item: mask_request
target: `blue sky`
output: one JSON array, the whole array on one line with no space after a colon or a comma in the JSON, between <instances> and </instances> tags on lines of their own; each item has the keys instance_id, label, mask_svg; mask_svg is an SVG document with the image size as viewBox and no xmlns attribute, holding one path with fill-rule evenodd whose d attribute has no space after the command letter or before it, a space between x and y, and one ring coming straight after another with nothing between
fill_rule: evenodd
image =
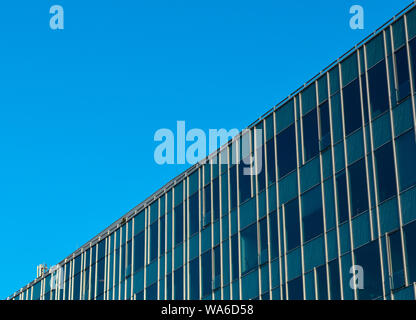
<instances>
[{"instance_id":1,"label":"blue sky","mask_svg":"<svg viewBox=\"0 0 416 320\"><path fill-rule=\"evenodd\" d=\"M163 1L21 0L3 0L0 4L0 211L1 220L0 298L4 298L36 278L36 264L46 263L50 266L59 262L190 165L157 165L152 157L157 143L153 139L154 132L161 128L175 129L177 120L185 120L187 129L244 128L407 5L409 0L270 1L168 0ZM365 12L365 30L349 29L349 8L355 4L363 5ZM49 27L49 7L59 3L64 9L65 29L52 31Z\"/></svg>"}]
</instances>

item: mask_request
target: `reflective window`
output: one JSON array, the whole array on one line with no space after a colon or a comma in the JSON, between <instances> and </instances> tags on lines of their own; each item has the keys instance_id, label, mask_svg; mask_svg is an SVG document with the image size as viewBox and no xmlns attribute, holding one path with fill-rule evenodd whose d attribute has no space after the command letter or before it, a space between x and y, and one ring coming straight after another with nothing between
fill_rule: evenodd
<instances>
[{"instance_id":1,"label":"reflective window","mask_svg":"<svg viewBox=\"0 0 416 320\"><path fill-rule=\"evenodd\" d=\"M339 268L339 264L338 259L332 261L328 263L329 272L329 276L330 290L331 300L340 300L341 298L340 281Z\"/></svg>"},{"instance_id":2,"label":"reflective window","mask_svg":"<svg viewBox=\"0 0 416 320\"><path fill-rule=\"evenodd\" d=\"M359 82L358 78L357 78L343 89L344 114L344 119L345 131L346 135L348 135L362 126L361 105L360 93Z\"/></svg>"},{"instance_id":3,"label":"reflective window","mask_svg":"<svg viewBox=\"0 0 416 320\"><path fill-rule=\"evenodd\" d=\"M350 184L351 206L351 212L352 216L356 215L367 210L368 210L368 203L367 182L365 166L365 160L361 159L349 167L349 180Z\"/></svg>"},{"instance_id":4,"label":"reflective window","mask_svg":"<svg viewBox=\"0 0 416 320\"><path fill-rule=\"evenodd\" d=\"M293 124L276 136L277 152L278 169L279 179L295 169L297 165L296 150L296 146L295 125Z\"/></svg>"},{"instance_id":5,"label":"reflective window","mask_svg":"<svg viewBox=\"0 0 416 320\"><path fill-rule=\"evenodd\" d=\"M396 70L397 82L396 88L397 100L400 101L410 95L410 84L408 64L407 55L407 50L405 45L395 53Z\"/></svg>"},{"instance_id":6,"label":"reflective window","mask_svg":"<svg viewBox=\"0 0 416 320\"><path fill-rule=\"evenodd\" d=\"M330 135L330 130L329 109L329 103L330 102L326 101L319 106L320 126L320 144L321 150L322 150L329 146L331 142Z\"/></svg>"},{"instance_id":7,"label":"reflective window","mask_svg":"<svg viewBox=\"0 0 416 320\"><path fill-rule=\"evenodd\" d=\"M158 254L158 220L151 225L149 231L150 231L149 236L150 243L149 256L149 262L157 258Z\"/></svg>"},{"instance_id":8,"label":"reflective window","mask_svg":"<svg viewBox=\"0 0 416 320\"><path fill-rule=\"evenodd\" d=\"M401 191L407 188L416 184L416 167L415 163L416 155L416 148L415 135L414 130L412 130L399 137L396 141L397 156L399 175L399 182Z\"/></svg>"},{"instance_id":9,"label":"reflective window","mask_svg":"<svg viewBox=\"0 0 416 320\"><path fill-rule=\"evenodd\" d=\"M258 184L258 192L259 192L265 189L266 183L265 179L266 179L265 171L266 171L265 163L265 159L266 155L264 146L257 148L256 153L257 158L256 163L257 180Z\"/></svg>"},{"instance_id":10,"label":"reflective window","mask_svg":"<svg viewBox=\"0 0 416 320\"><path fill-rule=\"evenodd\" d=\"M355 265L358 265L362 267L364 272L364 288L357 291L359 299L367 300L372 299L379 297L383 294L382 285L381 270L378 240L374 240L374 241L356 250L355 251Z\"/></svg>"},{"instance_id":11,"label":"reflective window","mask_svg":"<svg viewBox=\"0 0 416 320\"><path fill-rule=\"evenodd\" d=\"M204 227L211 223L211 186L209 183L208 185L204 187L204 202L203 227Z\"/></svg>"},{"instance_id":12,"label":"reflective window","mask_svg":"<svg viewBox=\"0 0 416 320\"><path fill-rule=\"evenodd\" d=\"M389 109L389 102L387 81L387 77L385 60L383 59L368 71L369 88L370 96L370 104L373 118Z\"/></svg>"},{"instance_id":13,"label":"reflective window","mask_svg":"<svg viewBox=\"0 0 416 320\"><path fill-rule=\"evenodd\" d=\"M239 195L240 203L242 203L251 197L251 180L250 169L249 165L250 161L247 157L245 160L240 163L239 168Z\"/></svg>"},{"instance_id":14,"label":"reflective window","mask_svg":"<svg viewBox=\"0 0 416 320\"><path fill-rule=\"evenodd\" d=\"M415 84L416 82L416 38L415 38L409 42L410 55L412 72L413 74L413 80Z\"/></svg>"},{"instance_id":15,"label":"reflective window","mask_svg":"<svg viewBox=\"0 0 416 320\"><path fill-rule=\"evenodd\" d=\"M213 253L214 263L213 262L214 268L214 280L213 278L214 289L219 288L221 284L221 250L219 245L213 249Z\"/></svg>"},{"instance_id":16,"label":"reflective window","mask_svg":"<svg viewBox=\"0 0 416 320\"><path fill-rule=\"evenodd\" d=\"M320 185L305 193L302 197L302 212L303 234L303 241L305 242L315 237L323 232L323 213L322 202L321 187Z\"/></svg>"},{"instance_id":17,"label":"reflective window","mask_svg":"<svg viewBox=\"0 0 416 320\"><path fill-rule=\"evenodd\" d=\"M274 211L269 214L269 224L270 232L269 230L270 240L270 253L271 257L270 258L271 260L277 257L278 255L278 251L279 245L277 217L277 213L278 212Z\"/></svg>"},{"instance_id":18,"label":"reflective window","mask_svg":"<svg viewBox=\"0 0 416 320\"><path fill-rule=\"evenodd\" d=\"M182 267L175 271L174 272L174 299L177 300L183 300L183 267Z\"/></svg>"},{"instance_id":19,"label":"reflective window","mask_svg":"<svg viewBox=\"0 0 416 320\"><path fill-rule=\"evenodd\" d=\"M242 276L248 272L257 266L258 257L257 242L257 226L258 225L254 224L249 227L241 231L240 239L241 239L241 266Z\"/></svg>"},{"instance_id":20,"label":"reflective window","mask_svg":"<svg viewBox=\"0 0 416 320\"><path fill-rule=\"evenodd\" d=\"M401 235L399 230L389 235L389 247L390 269L391 267L390 273L391 279L390 283L391 283L393 290L401 287L405 284L404 279L404 269L402 251Z\"/></svg>"},{"instance_id":21,"label":"reflective window","mask_svg":"<svg viewBox=\"0 0 416 320\"><path fill-rule=\"evenodd\" d=\"M286 246L288 251L300 245L300 228L299 211L298 198L297 198L287 203L284 207L285 215L286 237Z\"/></svg>"},{"instance_id":22,"label":"reflective window","mask_svg":"<svg viewBox=\"0 0 416 320\"><path fill-rule=\"evenodd\" d=\"M237 205L237 180L236 169L236 165L234 165L234 166L230 168L230 201L231 209L234 209Z\"/></svg>"},{"instance_id":23,"label":"reflective window","mask_svg":"<svg viewBox=\"0 0 416 320\"><path fill-rule=\"evenodd\" d=\"M260 239L260 263L265 263L268 259L268 248L269 246L267 230L267 220L268 219L264 218L259 221Z\"/></svg>"},{"instance_id":24,"label":"reflective window","mask_svg":"<svg viewBox=\"0 0 416 320\"><path fill-rule=\"evenodd\" d=\"M219 207L220 203L219 196L219 178L215 178L212 183L213 189L213 212L213 219L214 221L218 219L219 219L220 213Z\"/></svg>"},{"instance_id":25,"label":"reflective window","mask_svg":"<svg viewBox=\"0 0 416 320\"><path fill-rule=\"evenodd\" d=\"M198 232L199 228L199 195L200 194L196 193L189 198L189 220L190 218L189 225L189 229L190 235L192 235L197 232Z\"/></svg>"},{"instance_id":26,"label":"reflective window","mask_svg":"<svg viewBox=\"0 0 416 320\"><path fill-rule=\"evenodd\" d=\"M231 251L232 275L232 280L234 280L238 278L239 276L239 268L238 249L238 236L236 233L235 235L231 237Z\"/></svg>"},{"instance_id":27,"label":"reflective window","mask_svg":"<svg viewBox=\"0 0 416 320\"><path fill-rule=\"evenodd\" d=\"M190 280L189 278L190 284L190 298L191 300L195 300L199 299L199 258L196 258L189 263L190 275Z\"/></svg>"},{"instance_id":28,"label":"reflective window","mask_svg":"<svg viewBox=\"0 0 416 320\"><path fill-rule=\"evenodd\" d=\"M318 293L318 299L321 300L328 300L328 296L327 279L326 266L324 265L317 268L316 269L316 278Z\"/></svg>"},{"instance_id":29,"label":"reflective window","mask_svg":"<svg viewBox=\"0 0 416 320\"><path fill-rule=\"evenodd\" d=\"M175 229L174 234L175 246L183 241L183 204L181 204L174 208L174 219Z\"/></svg>"},{"instance_id":30,"label":"reflective window","mask_svg":"<svg viewBox=\"0 0 416 320\"><path fill-rule=\"evenodd\" d=\"M275 150L274 139L270 139L267 143L266 145L267 151L267 171L268 185L269 185L273 184L276 180L275 155Z\"/></svg>"},{"instance_id":31,"label":"reflective window","mask_svg":"<svg viewBox=\"0 0 416 320\"><path fill-rule=\"evenodd\" d=\"M160 217L160 254L163 255L165 251L165 218L164 215L161 219Z\"/></svg>"},{"instance_id":32,"label":"reflective window","mask_svg":"<svg viewBox=\"0 0 416 320\"><path fill-rule=\"evenodd\" d=\"M338 210L338 217L339 223L341 223L347 220L348 220L349 216L348 209L348 199L347 188L345 170L343 170L343 171L336 175L337 198Z\"/></svg>"},{"instance_id":33,"label":"reflective window","mask_svg":"<svg viewBox=\"0 0 416 320\"><path fill-rule=\"evenodd\" d=\"M416 282L416 245L415 247L416 239L416 222L413 222L403 227L406 253L406 259L409 281L410 284Z\"/></svg>"},{"instance_id":34,"label":"reflective window","mask_svg":"<svg viewBox=\"0 0 416 320\"><path fill-rule=\"evenodd\" d=\"M212 263L211 250L206 251L201 257L201 263L202 273L201 271L202 279L202 284L201 282L202 290L202 297L204 297L209 294L211 293L212 289Z\"/></svg>"},{"instance_id":35,"label":"reflective window","mask_svg":"<svg viewBox=\"0 0 416 320\"><path fill-rule=\"evenodd\" d=\"M288 295L289 300L303 300L303 286L302 277L299 277L295 279L288 282Z\"/></svg>"},{"instance_id":36,"label":"reflective window","mask_svg":"<svg viewBox=\"0 0 416 320\"><path fill-rule=\"evenodd\" d=\"M319 151L319 144L317 118L316 109L315 109L303 117L303 129L304 151L304 160L307 161L317 155Z\"/></svg>"},{"instance_id":37,"label":"reflective window","mask_svg":"<svg viewBox=\"0 0 416 320\"><path fill-rule=\"evenodd\" d=\"M392 143L390 142L375 151L376 168L379 203L387 199L396 194L396 185L394 168L394 164Z\"/></svg>"}]
</instances>

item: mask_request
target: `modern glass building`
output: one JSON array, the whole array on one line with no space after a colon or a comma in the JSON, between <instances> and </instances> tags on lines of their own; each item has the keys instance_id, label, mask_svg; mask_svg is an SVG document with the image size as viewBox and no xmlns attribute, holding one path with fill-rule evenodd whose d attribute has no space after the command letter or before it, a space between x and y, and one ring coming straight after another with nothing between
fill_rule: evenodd
<instances>
[{"instance_id":1,"label":"modern glass building","mask_svg":"<svg viewBox=\"0 0 416 320\"><path fill-rule=\"evenodd\" d=\"M208 157L171 181L59 264L60 269L50 270L8 298L18 300L109 299L415 299L416 284L416 144L415 140L416 36L416 9L413 3L407 8L268 112L242 133ZM255 175L245 175L246 164L238 160L255 156ZM242 134L249 139L249 149L242 148ZM57 286L51 279L58 276Z\"/></svg>"}]
</instances>

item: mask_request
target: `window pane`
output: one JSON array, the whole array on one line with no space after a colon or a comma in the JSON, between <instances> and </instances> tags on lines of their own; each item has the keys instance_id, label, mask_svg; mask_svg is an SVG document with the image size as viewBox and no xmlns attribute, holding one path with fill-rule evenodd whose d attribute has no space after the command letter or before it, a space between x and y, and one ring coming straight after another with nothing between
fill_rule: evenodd
<instances>
[{"instance_id":1,"label":"window pane","mask_svg":"<svg viewBox=\"0 0 416 320\"><path fill-rule=\"evenodd\" d=\"M211 186L209 183L208 185L204 187L204 202L203 221L203 227L207 226L211 221Z\"/></svg>"},{"instance_id":2,"label":"window pane","mask_svg":"<svg viewBox=\"0 0 416 320\"><path fill-rule=\"evenodd\" d=\"M410 86L409 73L407 55L407 49L405 45L404 47L398 50L395 54L396 65L397 81L397 89L396 87L397 95L397 100L400 101L409 96L410 92Z\"/></svg>"},{"instance_id":3,"label":"window pane","mask_svg":"<svg viewBox=\"0 0 416 320\"><path fill-rule=\"evenodd\" d=\"M321 137L320 141L321 145L320 144L321 150L322 150L329 146L331 142L330 139L330 130L329 109L329 105L328 101L325 101L324 103L319 106L320 124L321 133L320 137Z\"/></svg>"},{"instance_id":4,"label":"window pane","mask_svg":"<svg viewBox=\"0 0 416 320\"><path fill-rule=\"evenodd\" d=\"M174 272L174 299L177 300L183 300L183 269L182 267L180 268Z\"/></svg>"},{"instance_id":5,"label":"window pane","mask_svg":"<svg viewBox=\"0 0 416 320\"><path fill-rule=\"evenodd\" d=\"M416 282L416 245L415 247L416 239L416 222L412 222L404 227L403 229L405 241L406 254L407 268L409 275L409 282L411 283Z\"/></svg>"},{"instance_id":6,"label":"window pane","mask_svg":"<svg viewBox=\"0 0 416 320\"><path fill-rule=\"evenodd\" d=\"M265 173L266 169L265 166L265 155L266 157L265 151L265 147L263 146L258 148L257 148L256 152L257 156L256 167L258 186L258 192L259 192L265 189L266 183L266 177Z\"/></svg>"},{"instance_id":7,"label":"window pane","mask_svg":"<svg viewBox=\"0 0 416 320\"><path fill-rule=\"evenodd\" d=\"M319 146L317 119L316 108L314 110L303 117L303 132L304 148L305 162L317 155L319 151Z\"/></svg>"},{"instance_id":8,"label":"window pane","mask_svg":"<svg viewBox=\"0 0 416 320\"><path fill-rule=\"evenodd\" d=\"M267 220L268 219L264 218L263 219L259 221L260 237L260 262L261 264L267 261L268 259L268 243L267 224Z\"/></svg>"},{"instance_id":9,"label":"window pane","mask_svg":"<svg viewBox=\"0 0 416 320\"><path fill-rule=\"evenodd\" d=\"M212 263L211 250L206 251L201 257L202 279L202 297L204 297L212 292Z\"/></svg>"},{"instance_id":10,"label":"window pane","mask_svg":"<svg viewBox=\"0 0 416 320\"><path fill-rule=\"evenodd\" d=\"M413 73L413 80L415 84L416 82L416 38L413 39L413 40L409 42L410 56L411 62L411 66Z\"/></svg>"},{"instance_id":11,"label":"window pane","mask_svg":"<svg viewBox=\"0 0 416 320\"><path fill-rule=\"evenodd\" d=\"M270 258L271 260L277 257L278 255L278 248L279 244L278 239L278 230L277 217L277 213L278 212L274 211L269 214L269 224L270 232L269 230L270 240L270 252L271 256Z\"/></svg>"},{"instance_id":12,"label":"window pane","mask_svg":"<svg viewBox=\"0 0 416 320\"><path fill-rule=\"evenodd\" d=\"M251 163L247 157L246 160L242 161L239 166L239 189L240 203L242 203L246 200L251 197L251 178L250 174L247 174L250 172L249 165L245 165ZM244 171L249 171L247 172Z\"/></svg>"},{"instance_id":13,"label":"window pane","mask_svg":"<svg viewBox=\"0 0 416 320\"><path fill-rule=\"evenodd\" d=\"M219 204L219 178L215 178L212 183L213 189L213 211L213 219L214 221L218 219L219 219L220 214L219 209L220 202Z\"/></svg>"},{"instance_id":14,"label":"window pane","mask_svg":"<svg viewBox=\"0 0 416 320\"><path fill-rule=\"evenodd\" d=\"M349 167L350 195L351 193L351 212L352 216L356 215L367 210L368 210L368 204L367 183L365 165L365 160L361 159Z\"/></svg>"},{"instance_id":15,"label":"window pane","mask_svg":"<svg viewBox=\"0 0 416 320\"><path fill-rule=\"evenodd\" d=\"M149 236L150 243L150 247L149 262L157 258L158 254L158 221L155 221L150 227L150 238Z\"/></svg>"},{"instance_id":16,"label":"window pane","mask_svg":"<svg viewBox=\"0 0 416 320\"><path fill-rule=\"evenodd\" d=\"M373 118L387 110L388 110L389 106L388 90L387 83L387 77L385 59L378 63L372 68L368 72L369 85L370 99L370 104Z\"/></svg>"},{"instance_id":17,"label":"window pane","mask_svg":"<svg viewBox=\"0 0 416 320\"><path fill-rule=\"evenodd\" d=\"M354 131L362 126L361 105L360 94L359 81L360 80L356 79L343 89L344 114L345 126L345 131L347 135Z\"/></svg>"},{"instance_id":18,"label":"window pane","mask_svg":"<svg viewBox=\"0 0 416 320\"><path fill-rule=\"evenodd\" d=\"M190 271L190 298L191 300L195 300L199 299L199 258L195 258L197 259L192 260L189 265Z\"/></svg>"},{"instance_id":19,"label":"window pane","mask_svg":"<svg viewBox=\"0 0 416 320\"><path fill-rule=\"evenodd\" d=\"M174 208L174 216L175 232L174 234L175 246L183 241L183 204L181 204Z\"/></svg>"},{"instance_id":20,"label":"window pane","mask_svg":"<svg viewBox=\"0 0 416 320\"><path fill-rule=\"evenodd\" d=\"M305 193L302 197L302 211L303 233L303 238L305 242L315 237L323 232L323 215L322 202L321 187L320 185Z\"/></svg>"},{"instance_id":21,"label":"window pane","mask_svg":"<svg viewBox=\"0 0 416 320\"><path fill-rule=\"evenodd\" d=\"M316 269L316 273L318 290L318 299L321 300L328 300L328 294L327 281L326 266L324 265L322 266L321 266Z\"/></svg>"},{"instance_id":22,"label":"window pane","mask_svg":"<svg viewBox=\"0 0 416 320\"><path fill-rule=\"evenodd\" d=\"M290 300L303 300L303 286L302 277L299 277L295 279L288 282L289 301Z\"/></svg>"},{"instance_id":23,"label":"window pane","mask_svg":"<svg viewBox=\"0 0 416 320\"><path fill-rule=\"evenodd\" d=\"M328 264L329 270L330 288L331 300L340 300L341 298L339 270L339 264L338 259L332 261Z\"/></svg>"},{"instance_id":24,"label":"window pane","mask_svg":"<svg viewBox=\"0 0 416 320\"><path fill-rule=\"evenodd\" d=\"M387 144L375 151L376 164L377 180L378 189L379 203L393 196L396 192L396 185L394 167L393 151L391 142L387 143Z\"/></svg>"},{"instance_id":25,"label":"window pane","mask_svg":"<svg viewBox=\"0 0 416 320\"><path fill-rule=\"evenodd\" d=\"M230 168L230 193L231 205L231 209L233 209L236 207L237 203L237 182L236 169L236 165L234 165L234 166Z\"/></svg>"},{"instance_id":26,"label":"window pane","mask_svg":"<svg viewBox=\"0 0 416 320\"><path fill-rule=\"evenodd\" d=\"M257 266L258 259L257 240L257 226L258 225L254 224L242 231L240 236L241 242L241 251L242 275L248 272Z\"/></svg>"},{"instance_id":27,"label":"window pane","mask_svg":"<svg viewBox=\"0 0 416 320\"><path fill-rule=\"evenodd\" d=\"M236 233L233 237L232 235L231 241L232 261L232 280L234 280L238 278L239 276L239 272L238 245L238 236Z\"/></svg>"},{"instance_id":28,"label":"window pane","mask_svg":"<svg viewBox=\"0 0 416 320\"><path fill-rule=\"evenodd\" d=\"M213 280L214 285L214 289L219 288L221 284L221 255L220 246L218 245L213 249L214 267L214 282Z\"/></svg>"},{"instance_id":29,"label":"window pane","mask_svg":"<svg viewBox=\"0 0 416 320\"><path fill-rule=\"evenodd\" d=\"M198 232L199 222L199 195L200 194L196 193L189 198L189 215L190 223L189 227L190 235L194 234L194 233Z\"/></svg>"},{"instance_id":30,"label":"window pane","mask_svg":"<svg viewBox=\"0 0 416 320\"><path fill-rule=\"evenodd\" d=\"M416 155L416 149L415 134L413 129L405 134L399 137L396 142L397 150L397 154L399 177L400 189L401 191L415 184L416 182L416 167L415 163Z\"/></svg>"},{"instance_id":31,"label":"window pane","mask_svg":"<svg viewBox=\"0 0 416 320\"><path fill-rule=\"evenodd\" d=\"M382 287L381 269L379 251L378 240L376 240L356 250L355 251L355 264L361 266L364 272L364 288L359 290L358 289L358 293L359 299L373 299L379 297L383 294Z\"/></svg>"},{"instance_id":32,"label":"window pane","mask_svg":"<svg viewBox=\"0 0 416 320\"><path fill-rule=\"evenodd\" d=\"M295 125L293 124L276 136L277 151L278 169L279 176L280 178L284 176L295 169L297 165L296 152L296 148Z\"/></svg>"},{"instance_id":33,"label":"window pane","mask_svg":"<svg viewBox=\"0 0 416 320\"><path fill-rule=\"evenodd\" d=\"M401 235L399 230L389 235L390 262L391 266L391 283L394 289L401 288L404 284L404 272L402 252Z\"/></svg>"},{"instance_id":34,"label":"window pane","mask_svg":"<svg viewBox=\"0 0 416 320\"><path fill-rule=\"evenodd\" d=\"M285 214L286 236L286 241L287 251L288 251L300 245L300 225L299 214L298 197L285 205Z\"/></svg>"},{"instance_id":35,"label":"window pane","mask_svg":"<svg viewBox=\"0 0 416 320\"><path fill-rule=\"evenodd\" d=\"M275 157L275 152L274 139L272 139L267 142L267 169L268 175L267 173L268 181L268 185L269 185L273 184L276 180Z\"/></svg>"}]
</instances>

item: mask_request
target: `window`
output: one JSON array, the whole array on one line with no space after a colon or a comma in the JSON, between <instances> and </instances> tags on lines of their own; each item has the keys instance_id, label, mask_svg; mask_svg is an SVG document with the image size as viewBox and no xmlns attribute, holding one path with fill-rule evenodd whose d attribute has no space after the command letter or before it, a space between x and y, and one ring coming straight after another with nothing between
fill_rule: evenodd
<instances>
[{"instance_id":1,"label":"window","mask_svg":"<svg viewBox=\"0 0 416 320\"><path fill-rule=\"evenodd\" d=\"M231 253L232 273L232 280L238 279L239 275L239 271L238 246L238 235L236 234L231 237Z\"/></svg>"},{"instance_id":2,"label":"window","mask_svg":"<svg viewBox=\"0 0 416 320\"><path fill-rule=\"evenodd\" d=\"M321 187L320 185L305 193L302 197L302 211L303 233L303 238L305 242L315 237L323 232L323 213L322 202Z\"/></svg>"},{"instance_id":3,"label":"window","mask_svg":"<svg viewBox=\"0 0 416 320\"><path fill-rule=\"evenodd\" d=\"M211 250L206 251L201 257L201 261L202 273L201 271L202 279L202 297L204 297L211 293L212 289L212 263Z\"/></svg>"},{"instance_id":4,"label":"window","mask_svg":"<svg viewBox=\"0 0 416 320\"><path fill-rule=\"evenodd\" d=\"M156 258L157 258L158 254L158 220L151 225L150 226L150 231L149 235L150 245L149 262L150 262Z\"/></svg>"},{"instance_id":5,"label":"window","mask_svg":"<svg viewBox=\"0 0 416 320\"><path fill-rule=\"evenodd\" d=\"M249 227L241 231L240 240L241 238L241 260L242 276L257 266L258 259L257 240L257 226L258 225L254 224Z\"/></svg>"},{"instance_id":6,"label":"window","mask_svg":"<svg viewBox=\"0 0 416 320\"><path fill-rule=\"evenodd\" d=\"M394 164L392 143L390 142L375 151L376 168L379 203L387 199L396 194L396 185L394 168Z\"/></svg>"},{"instance_id":7,"label":"window","mask_svg":"<svg viewBox=\"0 0 416 320\"><path fill-rule=\"evenodd\" d=\"M213 283L214 285L214 289L219 288L221 284L221 252L219 244L218 246L217 246L213 249L214 267L214 279Z\"/></svg>"},{"instance_id":8,"label":"window","mask_svg":"<svg viewBox=\"0 0 416 320\"><path fill-rule=\"evenodd\" d=\"M340 300L341 298L340 281L339 268L339 264L338 259L337 259L328 263L329 272L329 276L330 290L331 300Z\"/></svg>"},{"instance_id":9,"label":"window","mask_svg":"<svg viewBox=\"0 0 416 320\"><path fill-rule=\"evenodd\" d=\"M204 187L204 202L203 227L205 227L209 224L211 223L211 186L209 183L208 185Z\"/></svg>"},{"instance_id":10,"label":"window","mask_svg":"<svg viewBox=\"0 0 416 320\"><path fill-rule=\"evenodd\" d=\"M359 299L369 300L370 299L374 299L381 296L383 294L382 285L381 270L378 240L374 240L374 241L356 250L355 251L355 265L358 265L362 267L364 271L364 288L357 291Z\"/></svg>"},{"instance_id":11,"label":"window","mask_svg":"<svg viewBox=\"0 0 416 320\"><path fill-rule=\"evenodd\" d=\"M365 164L365 160L361 159L349 167L350 194L351 196L351 212L352 216L354 216L367 210L368 210L368 201L367 184Z\"/></svg>"},{"instance_id":12,"label":"window","mask_svg":"<svg viewBox=\"0 0 416 320\"><path fill-rule=\"evenodd\" d=\"M260 239L260 262L261 264L267 261L268 259L268 247L269 247L268 243L267 224L267 220L268 219L264 218L259 221Z\"/></svg>"},{"instance_id":13,"label":"window","mask_svg":"<svg viewBox=\"0 0 416 320\"><path fill-rule=\"evenodd\" d=\"M248 165L250 162L249 158L244 159L241 163L240 161L239 170L239 189L240 203L242 203L251 197L251 183L250 166Z\"/></svg>"},{"instance_id":14,"label":"window","mask_svg":"<svg viewBox=\"0 0 416 320\"><path fill-rule=\"evenodd\" d=\"M389 248L390 268L390 272L392 289L396 289L401 287L405 285L404 278L404 269L402 253L402 249L401 236L400 231L396 231L389 235Z\"/></svg>"},{"instance_id":15,"label":"window","mask_svg":"<svg viewBox=\"0 0 416 320\"><path fill-rule=\"evenodd\" d=\"M183 241L183 204L181 204L174 208L174 221L175 227L174 236L175 246Z\"/></svg>"},{"instance_id":16,"label":"window","mask_svg":"<svg viewBox=\"0 0 416 320\"><path fill-rule=\"evenodd\" d=\"M409 281L410 284L416 282L416 245L415 247L416 239L416 222L413 222L403 227L404 236L406 253L406 259Z\"/></svg>"},{"instance_id":17,"label":"window","mask_svg":"<svg viewBox=\"0 0 416 320\"><path fill-rule=\"evenodd\" d=\"M278 251L279 245L277 217L277 213L278 212L274 211L269 214L269 225L270 231L269 229L270 241L270 253L271 257L270 258L271 260L277 257L278 257L279 252Z\"/></svg>"},{"instance_id":18,"label":"window","mask_svg":"<svg viewBox=\"0 0 416 320\"><path fill-rule=\"evenodd\" d=\"M303 117L303 131L304 153L304 160L307 161L315 156L319 153L319 144L317 118L316 109L315 109Z\"/></svg>"},{"instance_id":19,"label":"window","mask_svg":"<svg viewBox=\"0 0 416 320\"><path fill-rule=\"evenodd\" d=\"M231 204L230 202L231 208L231 210L235 208L237 205L237 181L236 165L234 165L234 166L230 168L230 198Z\"/></svg>"},{"instance_id":20,"label":"window","mask_svg":"<svg viewBox=\"0 0 416 320\"><path fill-rule=\"evenodd\" d=\"M197 259L192 260L189 265L190 271L190 298L191 300L195 300L199 299L199 258L195 258Z\"/></svg>"},{"instance_id":21,"label":"window","mask_svg":"<svg viewBox=\"0 0 416 320\"><path fill-rule=\"evenodd\" d=\"M199 231L199 195L200 194L196 193L189 198L189 220L190 218L189 225L189 229L190 235L192 235Z\"/></svg>"},{"instance_id":22,"label":"window","mask_svg":"<svg viewBox=\"0 0 416 320\"><path fill-rule=\"evenodd\" d=\"M389 106L387 79L386 66L384 59L371 68L368 72L369 85L370 99L370 103L372 115L372 119L377 116L387 110L388 110Z\"/></svg>"},{"instance_id":23,"label":"window","mask_svg":"<svg viewBox=\"0 0 416 320\"><path fill-rule=\"evenodd\" d=\"M220 204L219 195L219 178L215 178L212 183L213 189L213 219L214 221L218 219L219 219L220 214L219 209Z\"/></svg>"},{"instance_id":24,"label":"window","mask_svg":"<svg viewBox=\"0 0 416 320\"><path fill-rule=\"evenodd\" d=\"M267 152L267 172L268 184L269 186L275 182L276 180L275 158L275 152L274 139L270 139L266 144Z\"/></svg>"},{"instance_id":25,"label":"window","mask_svg":"<svg viewBox=\"0 0 416 320\"><path fill-rule=\"evenodd\" d=\"M318 299L321 300L328 300L328 296L327 279L326 266L324 265L317 268L316 269L317 284L318 294Z\"/></svg>"},{"instance_id":26,"label":"window","mask_svg":"<svg viewBox=\"0 0 416 320\"><path fill-rule=\"evenodd\" d=\"M302 277L299 277L295 279L288 282L288 290L289 300L303 300L303 286Z\"/></svg>"},{"instance_id":27,"label":"window","mask_svg":"<svg viewBox=\"0 0 416 320\"><path fill-rule=\"evenodd\" d=\"M347 188L345 170L343 170L343 171L336 175L337 196L338 208L338 223L341 223L347 220L348 220L349 216L348 209L348 199Z\"/></svg>"},{"instance_id":28,"label":"window","mask_svg":"<svg viewBox=\"0 0 416 320\"><path fill-rule=\"evenodd\" d=\"M415 164L416 154L416 149L415 134L413 129L398 138L396 141L397 152L397 156L399 175L399 182L401 191L407 188L416 184L416 168Z\"/></svg>"},{"instance_id":29,"label":"window","mask_svg":"<svg viewBox=\"0 0 416 320\"><path fill-rule=\"evenodd\" d=\"M358 78L357 78L343 89L344 114L344 119L345 131L346 135L348 135L362 126L361 105L360 93L359 82Z\"/></svg>"},{"instance_id":30,"label":"window","mask_svg":"<svg viewBox=\"0 0 416 320\"><path fill-rule=\"evenodd\" d=\"M174 272L174 299L177 300L183 300L183 266L175 271Z\"/></svg>"},{"instance_id":31,"label":"window","mask_svg":"<svg viewBox=\"0 0 416 320\"><path fill-rule=\"evenodd\" d=\"M410 55L411 61L411 67L413 74L414 83L416 83L416 38L415 38L409 42Z\"/></svg>"},{"instance_id":32,"label":"window","mask_svg":"<svg viewBox=\"0 0 416 320\"><path fill-rule=\"evenodd\" d=\"M157 300L157 282L146 289L146 300Z\"/></svg>"},{"instance_id":33,"label":"window","mask_svg":"<svg viewBox=\"0 0 416 320\"><path fill-rule=\"evenodd\" d=\"M279 179L295 169L297 165L296 150L296 146L295 125L293 124L276 136L277 153L278 169Z\"/></svg>"},{"instance_id":34,"label":"window","mask_svg":"<svg viewBox=\"0 0 416 320\"><path fill-rule=\"evenodd\" d=\"M395 52L396 72L397 82L396 86L397 102L402 100L410 95L410 82L408 65L407 54L407 50L405 46Z\"/></svg>"},{"instance_id":35,"label":"window","mask_svg":"<svg viewBox=\"0 0 416 320\"><path fill-rule=\"evenodd\" d=\"M286 247L287 251L288 251L300 245L300 228L299 211L298 198L297 198L287 203L284 207L285 216L286 236Z\"/></svg>"},{"instance_id":36,"label":"window","mask_svg":"<svg viewBox=\"0 0 416 320\"><path fill-rule=\"evenodd\" d=\"M258 186L258 192L259 192L265 189L266 183L265 178L266 180L265 170L266 172L265 163L265 158L266 156L265 149L264 145L256 149L256 151L257 159L255 165L256 163L256 167Z\"/></svg>"},{"instance_id":37,"label":"window","mask_svg":"<svg viewBox=\"0 0 416 320\"><path fill-rule=\"evenodd\" d=\"M165 251L165 218L164 215L161 219L160 217L160 254L163 255Z\"/></svg>"},{"instance_id":38,"label":"window","mask_svg":"<svg viewBox=\"0 0 416 320\"><path fill-rule=\"evenodd\" d=\"M221 208L222 216L226 215L228 212L228 175L229 174L225 173L221 175Z\"/></svg>"},{"instance_id":39,"label":"window","mask_svg":"<svg viewBox=\"0 0 416 320\"><path fill-rule=\"evenodd\" d=\"M323 102L319 107L320 125L320 149L322 150L329 146L331 142L330 135L330 130L329 109L329 105L328 101Z\"/></svg>"}]
</instances>

